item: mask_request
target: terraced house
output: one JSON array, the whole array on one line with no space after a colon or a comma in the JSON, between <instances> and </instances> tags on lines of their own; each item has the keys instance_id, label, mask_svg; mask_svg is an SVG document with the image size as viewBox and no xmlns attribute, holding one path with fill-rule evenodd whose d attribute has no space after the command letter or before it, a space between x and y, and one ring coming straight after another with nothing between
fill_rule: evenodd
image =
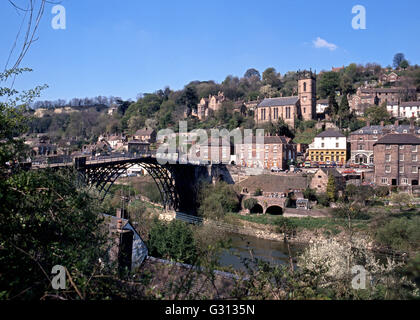
<instances>
[{"instance_id":1,"label":"terraced house","mask_svg":"<svg viewBox=\"0 0 420 320\"><path fill-rule=\"evenodd\" d=\"M309 146L309 158L311 162L321 163L326 163L326 164L335 162L341 165L346 163L347 159L347 139L345 135L338 131L331 129L323 132L318 135L314 138L314 142Z\"/></svg>"},{"instance_id":2,"label":"terraced house","mask_svg":"<svg viewBox=\"0 0 420 320\"><path fill-rule=\"evenodd\" d=\"M297 146L290 138L283 136L264 136L264 144L256 144L259 142L254 135L251 143L244 142L240 144L235 144L235 150L237 165L253 168L262 168L270 170L273 168L278 168L282 170L287 169L290 161L295 161L297 156Z\"/></svg>"},{"instance_id":3,"label":"terraced house","mask_svg":"<svg viewBox=\"0 0 420 320\"><path fill-rule=\"evenodd\" d=\"M400 134L406 134L410 133L420 136L420 128L414 126L414 122L409 125L399 125L398 120L392 125L384 125L383 121L380 125L368 125L350 134L351 154L351 162L357 164L374 164L374 144L380 139L386 135L391 133Z\"/></svg>"}]
</instances>

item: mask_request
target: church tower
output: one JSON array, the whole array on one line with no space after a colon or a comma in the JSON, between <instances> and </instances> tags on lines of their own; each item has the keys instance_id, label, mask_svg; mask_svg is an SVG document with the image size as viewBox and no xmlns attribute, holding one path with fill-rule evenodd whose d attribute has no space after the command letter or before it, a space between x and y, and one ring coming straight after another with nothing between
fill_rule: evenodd
<instances>
[{"instance_id":1,"label":"church tower","mask_svg":"<svg viewBox=\"0 0 420 320\"><path fill-rule=\"evenodd\" d=\"M297 73L299 74L298 83L298 95L300 103L300 113L304 121L311 120L315 119L316 113L316 74L311 71L305 71Z\"/></svg>"}]
</instances>

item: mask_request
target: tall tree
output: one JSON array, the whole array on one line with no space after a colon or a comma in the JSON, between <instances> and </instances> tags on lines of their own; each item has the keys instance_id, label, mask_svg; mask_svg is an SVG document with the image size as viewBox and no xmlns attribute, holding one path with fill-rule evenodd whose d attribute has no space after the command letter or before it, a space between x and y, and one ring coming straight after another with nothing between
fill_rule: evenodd
<instances>
[{"instance_id":1,"label":"tall tree","mask_svg":"<svg viewBox=\"0 0 420 320\"><path fill-rule=\"evenodd\" d=\"M395 69L399 68L401 63L405 60L405 55L402 53L399 53L395 54L395 55L393 59L393 65Z\"/></svg>"},{"instance_id":2,"label":"tall tree","mask_svg":"<svg viewBox=\"0 0 420 320\"><path fill-rule=\"evenodd\" d=\"M253 68L252 68L250 69L249 69L245 72L244 77L248 79L255 77L259 80L261 79L261 76L259 71Z\"/></svg>"}]
</instances>

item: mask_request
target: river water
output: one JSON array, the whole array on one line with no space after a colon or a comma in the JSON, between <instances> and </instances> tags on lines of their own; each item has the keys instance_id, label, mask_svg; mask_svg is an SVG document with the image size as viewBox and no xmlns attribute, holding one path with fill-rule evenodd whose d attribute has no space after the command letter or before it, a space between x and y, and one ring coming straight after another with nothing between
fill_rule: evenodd
<instances>
[{"instance_id":1,"label":"river water","mask_svg":"<svg viewBox=\"0 0 420 320\"><path fill-rule=\"evenodd\" d=\"M262 239L250 236L246 236L237 234L229 234L229 237L232 241L232 248L222 253L219 262L223 266L231 266L236 270L247 271L241 259L245 258L252 259L252 257L269 262L273 264L281 265L289 263L288 250L286 244L283 242L274 241ZM295 257L305 249L306 245L302 244L291 244L290 246L292 257Z\"/></svg>"}]
</instances>

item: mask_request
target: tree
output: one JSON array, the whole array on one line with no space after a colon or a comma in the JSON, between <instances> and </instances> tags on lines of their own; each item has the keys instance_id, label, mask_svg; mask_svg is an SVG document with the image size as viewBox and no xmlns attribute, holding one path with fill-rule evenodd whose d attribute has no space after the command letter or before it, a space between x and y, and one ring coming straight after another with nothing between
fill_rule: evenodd
<instances>
[{"instance_id":1,"label":"tree","mask_svg":"<svg viewBox=\"0 0 420 320\"><path fill-rule=\"evenodd\" d=\"M250 79L254 77L256 77L259 81L261 78L261 76L259 71L253 68L252 68L250 69L249 69L245 72L244 77L248 79Z\"/></svg>"},{"instance_id":2,"label":"tree","mask_svg":"<svg viewBox=\"0 0 420 320\"><path fill-rule=\"evenodd\" d=\"M403 60L404 62L405 58L405 55L402 53L399 53L395 54L395 55L393 59L393 63L394 69L395 69L399 68Z\"/></svg>"},{"instance_id":3,"label":"tree","mask_svg":"<svg viewBox=\"0 0 420 320\"><path fill-rule=\"evenodd\" d=\"M147 243L150 255L155 257L172 259L178 262L193 264L195 263L198 257L193 232L190 226L183 222L178 220L173 220L168 224L157 219L155 219L152 225Z\"/></svg>"},{"instance_id":4,"label":"tree","mask_svg":"<svg viewBox=\"0 0 420 320\"><path fill-rule=\"evenodd\" d=\"M366 109L364 116L369 119L372 125L376 125L381 124L379 123L383 121L385 122L389 122L391 118L391 116L387 110L386 107L385 103L380 106L372 106Z\"/></svg>"},{"instance_id":5,"label":"tree","mask_svg":"<svg viewBox=\"0 0 420 320\"><path fill-rule=\"evenodd\" d=\"M327 189L326 193L330 201L335 202L337 198L337 192L336 183L335 179L333 175L329 175L328 178Z\"/></svg>"},{"instance_id":6,"label":"tree","mask_svg":"<svg viewBox=\"0 0 420 320\"><path fill-rule=\"evenodd\" d=\"M411 196L409 194L400 192L401 193L394 193L391 197L391 202L394 204L398 205L399 209L402 210L407 207L410 206L413 200Z\"/></svg>"},{"instance_id":7,"label":"tree","mask_svg":"<svg viewBox=\"0 0 420 320\"><path fill-rule=\"evenodd\" d=\"M197 93L195 87L191 86L187 86L189 87L186 87L178 102L184 105L190 110L197 109L197 105L199 101Z\"/></svg>"},{"instance_id":8,"label":"tree","mask_svg":"<svg viewBox=\"0 0 420 320\"><path fill-rule=\"evenodd\" d=\"M246 199L243 203L243 207L248 210L252 210L258 203L258 201L254 198L248 198L250 199Z\"/></svg>"},{"instance_id":9,"label":"tree","mask_svg":"<svg viewBox=\"0 0 420 320\"><path fill-rule=\"evenodd\" d=\"M339 120L339 127L342 128L343 128L343 123L347 123L350 118L350 108L347 96L347 94L344 94L339 106L338 112Z\"/></svg>"},{"instance_id":10,"label":"tree","mask_svg":"<svg viewBox=\"0 0 420 320\"><path fill-rule=\"evenodd\" d=\"M403 60L400 64L399 67L403 69L404 70L406 70L409 66L409 62L407 60Z\"/></svg>"},{"instance_id":11,"label":"tree","mask_svg":"<svg viewBox=\"0 0 420 320\"><path fill-rule=\"evenodd\" d=\"M263 80L265 85L269 85L277 90L281 88L282 83L281 82L281 75L278 73L277 72L275 68L267 68L263 73Z\"/></svg>"},{"instance_id":12,"label":"tree","mask_svg":"<svg viewBox=\"0 0 420 320\"><path fill-rule=\"evenodd\" d=\"M318 86L318 93L320 97L325 99L326 98L332 95L335 95L337 90L340 88L340 76L338 73L334 72L326 72L321 75L320 78Z\"/></svg>"}]
</instances>

